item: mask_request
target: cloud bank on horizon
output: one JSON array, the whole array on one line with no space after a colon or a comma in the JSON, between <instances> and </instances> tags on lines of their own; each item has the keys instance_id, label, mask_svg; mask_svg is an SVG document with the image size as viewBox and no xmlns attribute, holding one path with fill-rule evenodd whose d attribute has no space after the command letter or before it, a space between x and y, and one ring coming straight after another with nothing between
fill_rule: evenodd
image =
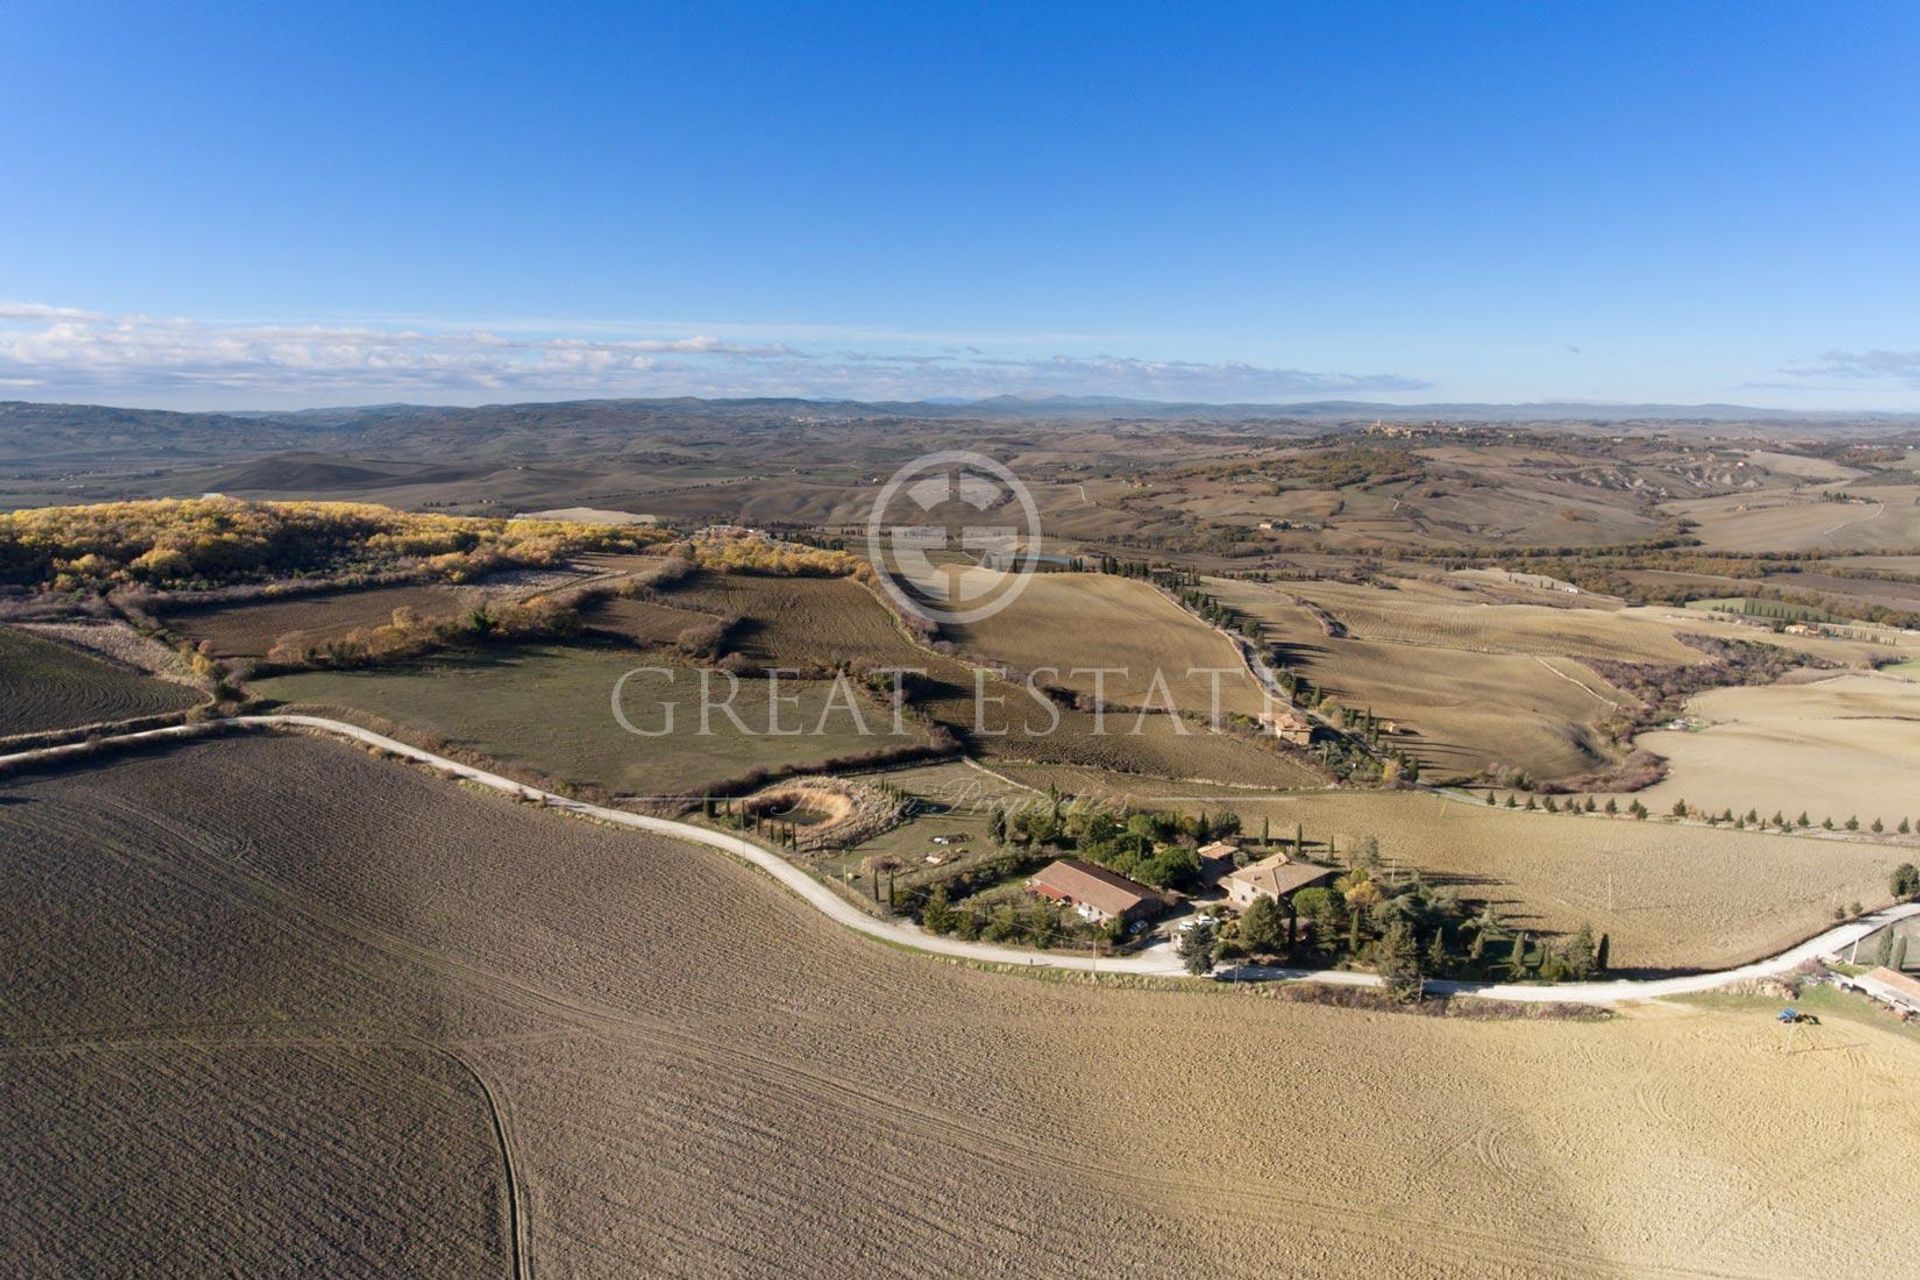
<instances>
[{"instance_id":1,"label":"cloud bank on horizon","mask_svg":"<svg viewBox=\"0 0 1920 1280\"><path fill-rule=\"evenodd\" d=\"M1234 361L1212 362L1103 354L998 355L971 343L907 342L884 349L852 350L831 344L726 339L704 334L641 337L521 333L492 328L385 327L353 324L217 323L40 304L0 302L0 396L36 400L81 399L173 407L285 407L400 398L459 403L530 396L786 396L888 400L1026 395L1099 395L1217 402L1421 392L1434 385L1425 379L1390 373L1323 372Z\"/></svg>"}]
</instances>

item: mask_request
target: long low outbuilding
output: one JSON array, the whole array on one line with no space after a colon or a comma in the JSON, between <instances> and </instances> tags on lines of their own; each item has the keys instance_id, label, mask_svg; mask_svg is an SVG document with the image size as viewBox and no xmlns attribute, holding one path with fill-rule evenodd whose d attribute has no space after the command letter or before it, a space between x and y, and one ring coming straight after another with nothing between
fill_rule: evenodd
<instances>
[{"instance_id":1,"label":"long low outbuilding","mask_svg":"<svg viewBox=\"0 0 1920 1280\"><path fill-rule=\"evenodd\" d=\"M1847 980L1846 984L1854 987L1894 1009L1913 1015L1920 1015L1920 979L1888 967L1878 967Z\"/></svg>"},{"instance_id":2,"label":"long low outbuilding","mask_svg":"<svg viewBox=\"0 0 1920 1280\"><path fill-rule=\"evenodd\" d=\"M1030 890L1052 900L1069 904L1086 920L1103 924L1116 918L1131 921L1145 920L1158 913L1165 903L1160 895L1150 888L1115 872L1080 859L1059 859L1050 864L1028 880Z\"/></svg>"}]
</instances>

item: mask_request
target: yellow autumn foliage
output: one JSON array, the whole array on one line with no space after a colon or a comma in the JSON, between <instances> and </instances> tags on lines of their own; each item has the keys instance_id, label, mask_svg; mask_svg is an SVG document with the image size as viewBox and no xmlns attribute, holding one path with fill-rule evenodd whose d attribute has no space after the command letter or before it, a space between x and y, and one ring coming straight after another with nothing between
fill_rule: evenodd
<instances>
[{"instance_id":1,"label":"yellow autumn foliage","mask_svg":"<svg viewBox=\"0 0 1920 1280\"><path fill-rule=\"evenodd\" d=\"M501 567L545 565L585 551L635 551L663 542L671 535L650 526L593 525L541 520L510 520L403 512L372 504L337 502L258 502L212 496L28 509L0 515L0 584L72 591L138 583L163 588L206 585L300 574L418 568L458 581Z\"/></svg>"}]
</instances>

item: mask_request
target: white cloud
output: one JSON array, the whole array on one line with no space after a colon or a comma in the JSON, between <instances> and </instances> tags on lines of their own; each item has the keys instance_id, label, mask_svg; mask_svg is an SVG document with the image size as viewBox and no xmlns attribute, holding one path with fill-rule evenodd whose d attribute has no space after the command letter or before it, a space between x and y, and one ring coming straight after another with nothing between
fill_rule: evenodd
<instances>
[{"instance_id":1,"label":"white cloud","mask_svg":"<svg viewBox=\"0 0 1920 1280\"><path fill-rule=\"evenodd\" d=\"M1920 387L1920 351L1901 352L1886 350L1872 350L1864 352L1836 351L1823 352L1816 364L1783 370L1793 376L1807 378L1843 378L1892 379L1910 386Z\"/></svg>"},{"instance_id":2,"label":"white cloud","mask_svg":"<svg viewBox=\"0 0 1920 1280\"><path fill-rule=\"evenodd\" d=\"M911 341L867 350L813 350L780 341L700 333L666 336L595 333L530 334L491 328L384 327L365 324L214 323L139 315L110 315L75 308L0 302L0 385L38 388L44 394L122 402L277 406L410 397L445 402L539 396L780 395L890 399L1011 394L1111 395L1206 400L1273 398L1419 390L1428 384L1401 376L1320 373L1294 368L1105 355L993 356L973 345L943 349Z\"/></svg>"},{"instance_id":3,"label":"white cloud","mask_svg":"<svg viewBox=\"0 0 1920 1280\"><path fill-rule=\"evenodd\" d=\"M104 314L69 308L55 307L42 304L0 300L0 322L13 321L55 320L63 319L97 321L108 319Z\"/></svg>"}]
</instances>

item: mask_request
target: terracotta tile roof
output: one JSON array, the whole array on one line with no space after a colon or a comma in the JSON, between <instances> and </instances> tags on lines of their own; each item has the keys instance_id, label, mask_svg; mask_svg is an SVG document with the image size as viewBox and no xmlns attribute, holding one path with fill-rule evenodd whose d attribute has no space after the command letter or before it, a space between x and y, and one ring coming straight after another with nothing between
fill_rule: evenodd
<instances>
[{"instance_id":1,"label":"terracotta tile roof","mask_svg":"<svg viewBox=\"0 0 1920 1280\"><path fill-rule=\"evenodd\" d=\"M1114 872L1080 859L1061 859L1049 864L1033 877L1030 883L1035 887L1048 889L1057 895L1095 908L1110 915L1122 915L1147 902L1158 901L1158 895L1151 889Z\"/></svg>"},{"instance_id":2,"label":"terracotta tile roof","mask_svg":"<svg viewBox=\"0 0 1920 1280\"><path fill-rule=\"evenodd\" d=\"M1285 853L1276 853L1262 860L1231 872L1226 878L1246 885L1255 891L1282 897L1332 876L1335 870L1311 863L1291 860Z\"/></svg>"}]
</instances>

